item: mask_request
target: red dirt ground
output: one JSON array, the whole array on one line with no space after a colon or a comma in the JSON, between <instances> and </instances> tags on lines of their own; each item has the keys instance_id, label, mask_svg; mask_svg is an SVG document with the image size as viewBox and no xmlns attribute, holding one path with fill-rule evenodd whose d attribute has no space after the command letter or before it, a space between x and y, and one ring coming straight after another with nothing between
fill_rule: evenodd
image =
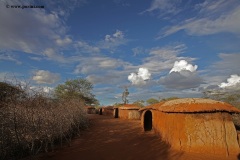
<instances>
[{"instance_id":1,"label":"red dirt ground","mask_svg":"<svg viewBox=\"0 0 240 160\"><path fill-rule=\"evenodd\" d=\"M92 123L91 127L82 133L78 138L74 139L70 146L58 149L54 152L49 153L41 155L36 159L43 160L179 160L223 160L235 160L239 159L235 156L227 157L212 155L201 154L191 153L186 153L172 150L169 146L162 141L159 136L152 131L148 132L144 132L140 124L140 120L129 120L115 119L109 116L99 115L88 115Z\"/></svg>"}]
</instances>

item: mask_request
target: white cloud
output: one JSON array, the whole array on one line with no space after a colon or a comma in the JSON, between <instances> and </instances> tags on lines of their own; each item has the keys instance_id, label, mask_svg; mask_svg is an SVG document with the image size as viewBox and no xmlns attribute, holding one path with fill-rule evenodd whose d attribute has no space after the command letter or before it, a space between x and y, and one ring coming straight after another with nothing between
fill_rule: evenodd
<instances>
[{"instance_id":1,"label":"white cloud","mask_svg":"<svg viewBox=\"0 0 240 160\"><path fill-rule=\"evenodd\" d=\"M110 71L128 64L127 62L122 61L122 60L109 57L103 57L97 56L99 57L88 57L80 58L79 60L80 62L76 67L74 72L77 74L81 73L82 74L87 74L98 73L100 74L105 73L108 71ZM92 65L89 65L90 64Z\"/></svg>"},{"instance_id":2,"label":"white cloud","mask_svg":"<svg viewBox=\"0 0 240 160\"><path fill-rule=\"evenodd\" d=\"M193 66L192 64L187 64L189 63L185 60L181 60L179 61L175 61L173 68L171 69L169 73L174 72L180 72L184 70L188 70L188 71L192 72L196 71L198 66L196 65Z\"/></svg>"},{"instance_id":3,"label":"white cloud","mask_svg":"<svg viewBox=\"0 0 240 160\"><path fill-rule=\"evenodd\" d=\"M190 62L196 59L194 58L188 57L184 57L178 56L185 51L186 47L184 44L179 44L174 46L160 47L156 47L149 50L149 56L143 59L143 61L142 65L141 65L134 67L134 69L142 67L147 67L150 72L155 74L159 74L162 72L164 72L171 69L172 67L172 65L175 61L183 59L188 60L186 61ZM131 69L130 66L126 66L129 67L126 69Z\"/></svg>"},{"instance_id":4,"label":"white cloud","mask_svg":"<svg viewBox=\"0 0 240 160\"><path fill-rule=\"evenodd\" d=\"M127 44L125 43L128 41L125 37L123 32L119 30L115 30L117 31L111 35L105 35L105 37L104 41L101 41L98 46L99 48L104 49L108 49L113 50L117 47L121 45Z\"/></svg>"},{"instance_id":5,"label":"white cloud","mask_svg":"<svg viewBox=\"0 0 240 160\"><path fill-rule=\"evenodd\" d=\"M239 61L240 57L240 53L236 53L230 54L226 53L222 53L218 55L220 59L220 61L216 62L210 67L210 72L211 70L215 72L215 73L217 72L219 74L225 75L236 74L240 74L240 69L239 71L240 65ZM211 74L213 74L212 72Z\"/></svg>"},{"instance_id":6,"label":"white cloud","mask_svg":"<svg viewBox=\"0 0 240 160\"><path fill-rule=\"evenodd\" d=\"M132 53L133 51L134 56L136 56L140 54L142 54L146 52L145 49L144 49L141 47L134 47L136 48L132 48Z\"/></svg>"},{"instance_id":7,"label":"white cloud","mask_svg":"<svg viewBox=\"0 0 240 160\"><path fill-rule=\"evenodd\" d=\"M168 75L164 77L161 77L159 81L159 84L163 85L167 88L176 89L187 89L196 88L200 86L200 84L204 83L202 78L199 77L197 73L189 71L190 70L183 70L179 72L172 72Z\"/></svg>"},{"instance_id":8,"label":"white cloud","mask_svg":"<svg viewBox=\"0 0 240 160\"><path fill-rule=\"evenodd\" d=\"M128 76L128 80L134 85L142 85L146 84L146 80L149 80L151 76L151 74L148 70L147 68L139 68L138 73L132 73Z\"/></svg>"},{"instance_id":9,"label":"white cloud","mask_svg":"<svg viewBox=\"0 0 240 160\"><path fill-rule=\"evenodd\" d=\"M218 33L222 32L226 32L234 34L240 35L240 5L239 1L233 0L222 2L224 1L205 1L201 4L197 4L195 8L200 8L197 16L186 19L180 20L183 22L182 23L166 28L163 30L158 38L162 38L170 35L182 30L186 31L187 34L192 35L199 35L197 36L205 35L209 35Z\"/></svg>"},{"instance_id":10,"label":"white cloud","mask_svg":"<svg viewBox=\"0 0 240 160\"><path fill-rule=\"evenodd\" d=\"M59 46L65 46L70 44L71 42L72 44L72 39L68 37L66 37L63 39L60 38L56 39L56 44Z\"/></svg>"},{"instance_id":11,"label":"white cloud","mask_svg":"<svg viewBox=\"0 0 240 160\"><path fill-rule=\"evenodd\" d=\"M80 52L92 53L96 53L100 52L100 48L95 46L92 46L87 43L83 41L80 41L76 42L75 46L78 50L79 49Z\"/></svg>"},{"instance_id":12,"label":"white cloud","mask_svg":"<svg viewBox=\"0 0 240 160\"><path fill-rule=\"evenodd\" d=\"M16 64L21 64L23 63L19 61L16 57L17 56L14 56L10 51L9 53L6 51L1 51L0 49L0 62L1 60L8 61L12 61L18 63Z\"/></svg>"},{"instance_id":13,"label":"white cloud","mask_svg":"<svg viewBox=\"0 0 240 160\"><path fill-rule=\"evenodd\" d=\"M167 88L176 89L189 89L198 87L203 83L203 79L199 77L197 73L196 74L197 66L198 65L192 66L194 65L190 64L185 60L181 60L179 61L175 61L173 68L170 71L168 75L160 78L159 83Z\"/></svg>"},{"instance_id":14,"label":"white cloud","mask_svg":"<svg viewBox=\"0 0 240 160\"><path fill-rule=\"evenodd\" d=\"M37 72L36 70L34 77L33 75L33 80L37 82L35 83L42 84L40 83L50 84L55 83L60 80L60 75L56 73L52 73L48 71L44 70L38 70Z\"/></svg>"},{"instance_id":15,"label":"white cloud","mask_svg":"<svg viewBox=\"0 0 240 160\"><path fill-rule=\"evenodd\" d=\"M48 13L44 10L38 9L8 9L1 2L0 13L0 21L4 23L0 23L0 35L1 33L0 42L0 48L15 51L23 51L21 52L40 54L41 50L48 47L56 45L54 43L59 36L60 35L64 35L66 28L62 22L61 18L55 13ZM17 2L13 3L10 0L8 3L14 4L18 4Z\"/></svg>"},{"instance_id":16,"label":"white cloud","mask_svg":"<svg viewBox=\"0 0 240 160\"><path fill-rule=\"evenodd\" d=\"M219 85L220 88L226 88L236 86L238 84L240 84L240 76L236 75L231 75L231 77L227 79L227 83L224 82Z\"/></svg>"},{"instance_id":17,"label":"white cloud","mask_svg":"<svg viewBox=\"0 0 240 160\"><path fill-rule=\"evenodd\" d=\"M57 54L56 51L56 49L52 48L47 48L43 51L43 55L45 55L48 59L60 62L65 63L69 62L67 58L63 57L61 54Z\"/></svg>"},{"instance_id":18,"label":"white cloud","mask_svg":"<svg viewBox=\"0 0 240 160\"><path fill-rule=\"evenodd\" d=\"M181 2L181 0L153 0L150 7L146 10L143 12L141 13L150 12L157 11L161 12L158 14L160 14L159 16L161 17L169 14L171 15L175 15L181 11L180 7L179 6Z\"/></svg>"},{"instance_id":19,"label":"white cloud","mask_svg":"<svg viewBox=\"0 0 240 160\"><path fill-rule=\"evenodd\" d=\"M63 47L69 46L73 41L67 33L68 29L68 26L66 26L66 19L71 11L75 8L85 3L85 0L72 0L66 1L62 0L50 2L46 0L41 0L41 5L43 5L47 8L51 8L51 10L45 9L11 9L6 7L6 5L19 5L40 4L33 0L0 0L0 21L3 23L0 23L0 48L8 51L21 52L36 54L41 55L45 53L47 55L51 55L49 48L53 48L55 52L54 56L47 57L51 60L53 59L61 62L65 62L63 58L58 58L62 56L58 54L62 51Z\"/></svg>"},{"instance_id":20,"label":"white cloud","mask_svg":"<svg viewBox=\"0 0 240 160\"><path fill-rule=\"evenodd\" d=\"M30 56L29 58L36 61L41 61L43 59L39 57L34 57Z\"/></svg>"},{"instance_id":21,"label":"white cloud","mask_svg":"<svg viewBox=\"0 0 240 160\"><path fill-rule=\"evenodd\" d=\"M116 32L112 35L106 35L105 37L105 41L108 42L113 42L113 43L124 38L124 35L122 31L118 30L116 30Z\"/></svg>"}]
</instances>

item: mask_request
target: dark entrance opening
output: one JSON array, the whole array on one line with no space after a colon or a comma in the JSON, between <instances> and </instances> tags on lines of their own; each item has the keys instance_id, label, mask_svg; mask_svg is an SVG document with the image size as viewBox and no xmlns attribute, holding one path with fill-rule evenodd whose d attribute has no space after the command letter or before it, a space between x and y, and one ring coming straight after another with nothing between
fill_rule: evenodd
<instances>
[{"instance_id":1,"label":"dark entrance opening","mask_svg":"<svg viewBox=\"0 0 240 160\"><path fill-rule=\"evenodd\" d=\"M99 113L99 115L102 115L102 108L100 108Z\"/></svg>"},{"instance_id":2,"label":"dark entrance opening","mask_svg":"<svg viewBox=\"0 0 240 160\"><path fill-rule=\"evenodd\" d=\"M116 109L115 107L114 112L114 118L118 118L118 112L119 112L117 107Z\"/></svg>"},{"instance_id":3,"label":"dark entrance opening","mask_svg":"<svg viewBox=\"0 0 240 160\"><path fill-rule=\"evenodd\" d=\"M151 131L152 129L152 112L148 110L148 111L145 112L144 117L144 131Z\"/></svg>"}]
</instances>

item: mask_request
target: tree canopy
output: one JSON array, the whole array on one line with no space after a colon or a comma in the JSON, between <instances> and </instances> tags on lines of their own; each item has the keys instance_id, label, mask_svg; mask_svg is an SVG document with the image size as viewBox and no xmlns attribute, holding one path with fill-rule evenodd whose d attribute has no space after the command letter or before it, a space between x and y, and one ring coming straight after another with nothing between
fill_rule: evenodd
<instances>
[{"instance_id":1,"label":"tree canopy","mask_svg":"<svg viewBox=\"0 0 240 160\"><path fill-rule=\"evenodd\" d=\"M86 79L80 78L78 79L68 80L63 84L59 84L55 89L55 94L56 98L63 99L73 99L84 100L85 102L85 104L91 105L92 103L97 104L98 102L94 97L93 93L92 95L93 84Z\"/></svg>"},{"instance_id":2,"label":"tree canopy","mask_svg":"<svg viewBox=\"0 0 240 160\"><path fill-rule=\"evenodd\" d=\"M239 92L233 92L215 91L207 90L209 91L204 91L203 94L204 95L203 98L208 98L216 100L225 102L230 104L240 109L240 96Z\"/></svg>"},{"instance_id":3,"label":"tree canopy","mask_svg":"<svg viewBox=\"0 0 240 160\"><path fill-rule=\"evenodd\" d=\"M24 91L20 88L18 87L5 82L0 82L0 102L3 103L9 102L11 100L15 100L20 98L22 98L20 97L25 95Z\"/></svg>"},{"instance_id":4,"label":"tree canopy","mask_svg":"<svg viewBox=\"0 0 240 160\"><path fill-rule=\"evenodd\" d=\"M164 98L160 100L160 102L172 100L176 99L180 99L177 97L171 97L167 98Z\"/></svg>"},{"instance_id":5,"label":"tree canopy","mask_svg":"<svg viewBox=\"0 0 240 160\"><path fill-rule=\"evenodd\" d=\"M146 100L146 103L149 105L154 104L159 102L160 101L154 98L149 98L151 99Z\"/></svg>"},{"instance_id":6,"label":"tree canopy","mask_svg":"<svg viewBox=\"0 0 240 160\"><path fill-rule=\"evenodd\" d=\"M146 101L142 100L138 100L132 103L140 107L144 107L144 102Z\"/></svg>"}]
</instances>

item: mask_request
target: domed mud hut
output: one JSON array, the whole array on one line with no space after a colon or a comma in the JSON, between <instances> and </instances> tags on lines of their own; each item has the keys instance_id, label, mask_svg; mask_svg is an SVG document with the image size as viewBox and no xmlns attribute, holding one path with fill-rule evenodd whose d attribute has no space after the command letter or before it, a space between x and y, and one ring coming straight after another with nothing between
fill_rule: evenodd
<instances>
[{"instance_id":1,"label":"domed mud hut","mask_svg":"<svg viewBox=\"0 0 240 160\"><path fill-rule=\"evenodd\" d=\"M109 106L105 107L102 107L102 114L105 115L112 116L113 114L114 109L113 106Z\"/></svg>"},{"instance_id":2,"label":"domed mud hut","mask_svg":"<svg viewBox=\"0 0 240 160\"><path fill-rule=\"evenodd\" d=\"M208 99L194 98L183 98L185 99L180 99L163 102L156 104L151 105L139 110L142 112L141 118L141 122L143 127L145 131L153 130L159 134L163 141L164 141L171 145L172 148L188 152L205 153L227 155L238 155L240 150L239 149L238 139L236 130L232 120L231 113L240 113L240 110L227 103L216 101Z\"/></svg>"},{"instance_id":3,"label":"domed mud hut","mask_svg":"<svg viewBox=\"0 0 240 160\"><path fill-rule=\"evenodd\" d=\"M124 119L140 119L140 114L139 109L142 108L134 104L126 104L124 105L123 105L119 107L118 108L118 115L117 117ZM116 117L116 115L113 116ZM117 113L116 111L115 113Z\"/></svg>"},{"instance_id":4,"label":"domed mud hut","mask_svg":"<svg viewBox=\"0 0 240 160\"><path fill-rule=\"evenodd\" d=\"M95 107L89 106L87 106L85 107L88 114L95 114L96 112Z\"/></svg>"}]
</instances>

